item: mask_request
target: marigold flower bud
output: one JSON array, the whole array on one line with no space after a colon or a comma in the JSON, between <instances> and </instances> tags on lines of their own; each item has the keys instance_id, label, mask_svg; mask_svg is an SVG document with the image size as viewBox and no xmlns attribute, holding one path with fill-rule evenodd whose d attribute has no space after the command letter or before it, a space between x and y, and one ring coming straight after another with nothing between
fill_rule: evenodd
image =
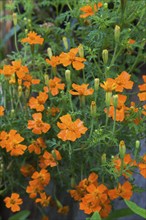
<instances>
[{"instance_id":1,"label":"marigold flower bud","mask_svg":"<svg viewBox=\"0 0 146 220\"><path fill-rule=\"evenodd\" d=\"M75 179L72 175L71 180L71 187L74 188L76 186Z\"/></svg>"},{"instance_id":2,"label":"marigold flower bud","mask_svg":"<svg viewBox=\"0 0 146 220\"><path fill-rule=\"evenodd\" d=\"M95 78L94 81L94 87L95 91L98 91L99 85L99 78Z\"/></svg>"},{"instance_id":3,"label":"marigold flower bud","mask_svg":"<svg viewBox=\"0 0 146 220\"><path fill-rule=\"evenodd\" d=\"M90 113L92 117L95 117L96 113L96 108L97 110L96 106L96 102L94 101L92 101L90 107Z\"/></svg>"},{"instance_id":4,"label":"marigold flower bud","mask_svg":"<svg viewBox=\"0 0 146 220\"><path fill-rule=\"evenodd\" d=\"M50 47L47 49L47 53L50 59L51 59L51 58L53 54L52 53L52 49Z\"/></svg>"},{"instance_id":5,"label":"marigold flower bud","mask_svg":"<svg viewBox=\"0 0 146 220\"><path fill-rule=\"evenodd\" d=\"M102 58L105 65L107 64L108 60L108 50L106 49L105 48L102 52Z\"/></svg>"},{"instance_id":6,"label":"marigold flower bud","mask_svg":"<svg viewBox=\"0 0 146 220\"><path fill-rule=\"evenodd\" d=\"M54 200L56 201L56 204L58 208L62 208L63 206L59 200L58 199Z\"/></svg>"},{"instance_id":7,"label":"marigold flower bud","mask_svg":"<svg viewBox=\"0 0 146 220\"><path fill-rule=\"evenodd\" d=\"M66 70L65 73L65 78L67 83L70 84L71 82L71 71L70 70Z\"/></svg>"},{"instance_id":8,"label":"marigold flower bud","mask_svg":"<svg viewBox=\"0 0 146 220\"><path fill-rule=\"evenodd\" d=\"M136 140L136 146L135 144L136 149L139 149L140 145L140 141L138 140Z\"/></svg>"},{"instance_id":9,"label":"marigold flower bud","mask_svg":"<svg viewBox=\"0 0 146 220\"><path fill-rule=\"evenodd\" d=\"M10 113L11 117L13 117L15 113L15 110L13 109L12 108Z\"/></svg>"},{"instance_id":10,"label":"marigold flower bud","mask_svg":"<svg viewBox=\"0 0 146 220\"><path fill-rule=\"evenodd\" d=\"M123 160L126 152L126 148L125 143L122 139L122 141L120 141L119 148L119 152L121 160L122 158Z\"/></svg>"},{"instance_id":11,"label":"marigold flower bud","mask_svg":"<svg viewBox=\"0 0 146 220\"><path fill-rule=\"evenodd\" d=\"M62 40L63 40L63 44L66 50L68 50L69 46L68 45L68 41L66 37L63 37Z\"/></svg>"},{"instance_id":12,"label":"marigold flower bud","mask_svg":"<svg viewBox=\"0 0 146 220\"><path fill-rule=\"evenodd\" d=\"M121 0L121 7L122 11L124 11L126 7L127 0Z\"/></svg>"},{"instance_id":13,"label":"marigold flower bud","mask_svg":"<svg viewBox=\"0 0 146 220\"><path fill-rule=\"evenodd\" d=\"M20 84L18 87L18 97L21 97L22 93L22 86Z\"/></svg>"},{"instance_id":14,"label":"marigold flower bud","mask_svg":"<svg viewBox=\"0 0 146 220\"><path fill-rule=\"evenodd\" d=\"M48 74L44 74L44 77L45 85L48 85L49 81L49 77Z\"/></svg>"},{"instance_id":15,"label":"marigold flower bud","mask_svg":"<svg viewBox=\"0 0 146 220\"><path fill-rule=\"evenodd\" d=\"M101 159L102 164L105 164L106 162L106 154L104 154L106 153L102 154Z\"/></svg>"},{"instance_id":16,"label":"marigold flower bud","mask_svg":"<svg viewBox=\"0 0 146 220\"><path fill-rule=\"evenodd\" d=\"M17 24L17 13L13 13L12 17L13 19L14 26L18 25Z\"/></svg>"},{"instance_id":17,"label":"marigold flower bud","mask_svg":"<svg viewBox=\"0 0 146 220\"><path fill-rule=\"evenodd\" d=\"M103 6L104 9L107 9L108 7L108 3L104 3Z\"/></svg>"},{"instance_id":18,"label":"marigold flower bud","mask_svg":"<svg viewBox=\"0 0 146 220\"><path fill-rule=\"evenodd\" d=\"M119 42L120 34L120 28L117 24L115 27L114 33L115 41L118 42Z\"/></svg>"},{"instance_id":19,"label":"marigold flower bud","mask_svg":"<svg viewBox=\"0 0 146 220\"><path fill-rule=\"evenodd\" d=\"M84 56L84 52L83 45L81 44L79 44L78 49L79 49L78 52L80 57L83 58Z\"/></svg>"},{"instance_id":20,"label":"marigold flower bud","mask_svg":"<svg viewBox=\"0 0 146 220\"><path fill-rule=\"evenodd\" d=\"M107 108L108 107L110 106L111 96L112 98L112 92L106 92L105 96L106 95L105 101L106 103Z\"/></svg>"},{"instance_id":21,"label":"marigold flower bud","mask_svg":"<svg viewBox=\"0 0 146 220\"><path fill-rule=\"evenodd\" d=\"M118 102L118 95L113 95L113 104L114 108L117 108Z\"/></svg>"},{"instance_id":22,"label":"marigold flower bud","mask_svg":"<svg viewBox=\"0 0 146 220\"><path fill-rule=\"evenodd\" d=\"M28 98L30 94L30 88L26 88L25 93L25 97Z\"/></svg>"}]
</instances>

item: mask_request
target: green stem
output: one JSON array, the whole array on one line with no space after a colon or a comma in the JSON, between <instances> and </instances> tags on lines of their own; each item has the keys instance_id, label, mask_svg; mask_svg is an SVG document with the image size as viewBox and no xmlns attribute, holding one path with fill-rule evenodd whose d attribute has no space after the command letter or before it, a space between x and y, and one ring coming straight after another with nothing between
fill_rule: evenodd
<instances>
[{"instance_id":1,"label":"green stem","mask_svg":"<svg viewBox=\"0 0 146 220\"><path fill-rule=\"evenodd\" d=\"M116 108L114 106L114 118L113 131L113 135L115 132L116 120Z\"/></svg>"},{"instance_id":2,"label":"green stem","mask_svg":"<svg viewBox=\"0 0 146 220\"><path fill-rule=\"evenodd\" d=\"M16 50L19 54L19 51L17 41L17 35L16 26L14 26L14 41Z\"/></svg>"},{"instance_id":3,"label":"green stem","mask_svg":"<svg viewBox=\"0 0 146 220\"><path fill-rule=\"evenodd\" d=\"M106 128L108 123L109 117L108 118L109 113L109 107L107 107L106 120Z\"/></svg>"},{"instance_id":4,"label":"green stem","mask_svg":"<svg viewBox=\"0 0 146 220\"><path fill-rule=\"evenodd\" d=\"M90 130L89 139L91 138L93 132L94 124L94 118L92 116L91 122L91 126Z\"/></svg>"}]
</instances>

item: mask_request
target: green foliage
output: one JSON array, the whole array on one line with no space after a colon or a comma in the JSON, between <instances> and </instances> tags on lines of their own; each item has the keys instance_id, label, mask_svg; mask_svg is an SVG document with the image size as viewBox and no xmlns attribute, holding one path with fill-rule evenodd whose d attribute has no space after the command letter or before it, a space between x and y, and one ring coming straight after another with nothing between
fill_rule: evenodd
<instances>
[{"instance_id":1,"label":"green foliage","mask_svg":"<svg viewBox=\"0 0 146 220\"><path fill-rule=\"evenodd\" d=\"M30 211L26 210L22 211L18 212L20 213L15 214L7 220L19 220L17 219L22 220L27 220L28 218L26 217L29 217L30 213Z\"/></svg>"},{"instance_id":2,"label":"green foliage","mask_svg":"<svg viewBox=\"0 0 146 220\"><path fill-rule=\"evenodd\" d=\"M125 200L124 200L127 206L136 214L144 218L145 220L146 218L146 209L144 209L138 206L138 205L131 201Z\"/></svg>"}]
</instances>

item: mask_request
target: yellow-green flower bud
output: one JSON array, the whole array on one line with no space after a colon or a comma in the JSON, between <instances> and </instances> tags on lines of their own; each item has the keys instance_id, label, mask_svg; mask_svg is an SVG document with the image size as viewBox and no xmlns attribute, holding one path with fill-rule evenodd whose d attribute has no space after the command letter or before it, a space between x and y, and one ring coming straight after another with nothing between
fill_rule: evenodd
<instances>
[{"instance_id":1,"label":"yellow-green flower bud","mask_svg":"<svg viewBox=\"0 0 146 220\"><path fill-rule=\"evenodd\" d=\"M90 113L92 117L95 117L97 108L96 106L96 102L94 101L92 101L90 107Z\"/></svg>"},{"instance_id":2,"label":"yellow-green flower bud","mask_svg":"<svg viewBox=\"0 0 146 220\"><path fill-rule=\"evenodd\" d=\"M70 86L71 80L71 71L70 70L66 70L65 73L65 77L67 84L69 84Z\"/></svg>"},{"instance_id":3,"label":"yellow-green flower bud","mask_svg":"<svg viewBox=\"0 0 146 220\"><path fill-rule=\"evenodd\" d=\"M120 141L119 148L119 152L121 160L122 158L123 160L126 152L126 148L125 143L122 139L122 141Z\"/></svg>"},{"instance_id":4,"label":"yellow-green flower bud","mask_svg":"<svg viewBox=\"0 0 146 220\"><path fill-rule=\"evenodd\" d=\"M108 60L108 50L106 49L105 48L102 52L102 58L105 65L107 64Z\"/></svg>"},{"instance_id":5,"label":"yellow-green flower bud","mask_svg":"<svg viewBox=\"0 0 146 220\"><path fill-rule=\"evenodd\" d=\"M99 78L95 78L94 81L94 87L95 91L98 91L99 85Z\"/></svg>"},{"instance_id":6,"label":"yellow-green flower bud","mask_svg":"<svg viewBox=\"0 0 146 220\"><path fill-rule=\"evenodd\" d=\"M62 40L63 40L63 44L66 50L68 50L69 46L68 45L68 41L66 37L63 37Z\"/></svg>"},{"instance_id":7,"label":"yellow-green flower bud","mask_svg":"<svg viewBox=\"0 0 146 220\"><path fill-rule=\"evenodd\" d=\"M101 163L104 164L106 163L106 154L104 154L106 153L102 154L101 159Z\"/></svg>"},{"instance_id":8,"label":"yellow-green flower bud","mask_svg":"<svg viewBox=\"0 0 146 220\"><path fill-rule=\"evenodd\" d=\"M20 84L18 87L18 97L21 97L22 95L22 86Z\"/></svg>"},{"instance_id":9,"label":"yellow-green flower bud","mask_svg":"<svg viewBox=\"0 0 146 220\"><path fill-rule=\"evenodd\" d=\"M104 3L103 6L104 9L107 9L108 7L108 3Z\"/></svg>"},{"instance_id":10,"label":"yellow-green flower bud","mask_svg":"<svg viewBox=\"0 0 146 220\"><path fill-rule=\"evenodd\" d=\"M48 85L49 81L49 77L48 74L44 74L44 77L45 85Z\"/></svg>"},{"instance_id":11,"label":"yellow-green flower bud","mask_svg":"<svg viewBox=\"0 0 146 220\"><path fill-rule=\"evenodd\" d=\"M83 45L81 43L78 47L78 52L80 57L83 58L84 56L84 52Z\"/></svg>"},{"instance_id":12,"label":"yellow-green flower bud","mask_svg":"<svg viewBox=\"0 0 146 220\"><path fill-rule=\"evenodd\" d=\"M115 41L118 42L119 42L120 34L120 28L117 24L115 27L114 33Z\"/></svg>"},{"instance_id":13,"label":"yellow-green flower bud","mask_svg":"<svg viewBox=\"0 0 146 220\"><path fill-rule=\"evenodd\" d=\"M50 60L53 54L52 53L52 49L49 47L47 50L48 58L49 56Z\"/></svg>"},{"instance_id":14,"label":"yellow-green flower bud","mask_svg":"<svg viewBox=\"0 0 146 220\"><path fill-rule=\"evenodd\" d=\"M106 92L105 96L106 95L105 99L106 105L108 108L110 105L112 94L112 92Z\"/></svg>"},{"instance_id":15,"label":"yellow-green flower bud","mask_svg":"<svg viewBox=\"0 0 146 220\"><path fill-rule=\"evenodd\" d=\"M117 108L118 104L118 95L113 95L113 104L114 108Z\"/></svg>"},{"instance_id":16,"label":"yellow-green flower bud","mask_svg":"<svg viewBox=\"0 0 146 220\"><path fill-rule=\"evenodd\" d=\"M136 140L135 148L138 150L140 146L140 141L138 140Z\"/></svg>"},{"instance_id":17,"label":"yellow-green flower bud","mask_svg":"<svg viewBox=\"0 0 146 220\"><path fill-rule=\"evenodd\" d=\"M17 24L17 13L13 13L12 18L13 16L13 22L15 27Z\"/></svg>"}]
</instances>

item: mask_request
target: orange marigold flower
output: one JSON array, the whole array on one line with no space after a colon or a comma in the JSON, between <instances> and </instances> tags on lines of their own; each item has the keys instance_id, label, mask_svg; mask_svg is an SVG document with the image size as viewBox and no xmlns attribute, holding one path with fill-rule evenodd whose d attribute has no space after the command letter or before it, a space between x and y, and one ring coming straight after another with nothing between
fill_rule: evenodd
<instances>
[{"instance_id":1,"label":"orange marigold flower","mask_svg":"<svg viewBox=\"0 0 146 220\"><path fill-rule=\"evenodd\" d=\"M131 158L130 154L125 154L123 161L123 168L122 175L126 177L127 179L132 173L131 168L136 167L134 166L138 166L137 165L136 161ZM121 168L122 162L120 158L116 156L113 160L113 162L115 166L115 172L119 173L119 172Z\"/></svg>"},{"instance_id":2,"label":"orange marigold flower","mask_svg":"<svg viewBox=\"0 0 146 220\"><path fill-rule=\"evenodd\" d=\"M40 185L37 180L31 180L33 181L29 181L29 185L26 187L26 191L29 195L29 197L33 199L37 197L37 194L42 192L43 189L44 191L44 187L41 183Z\"/></svg>"},{"instance_id":3,"label":"orange marigold flower","mask_svg":"<svg viewBox=\"0 0 146 220\"><path fill-rule=\"evenodd\" d=\"M77 91L70 90L70 92L69 90L70 94L74 95L85 96L92 95L94 91L92 88L88 89L86 88L90 85L88 84L86 84L78 85L74 83L73 82L72 86L74 90L75 90Z\"/></svg>"},{"instance_id":4,"label":"orange marigold flower","mask_svg":"<svg viewBox=\"0 0 146 220\"><path fill-rule=\"evenodd\" d=\"M60 83L61 81L61 79L57 77L53 77L55 78L49 80L49 90L53 96L56 96L59 92L59 90L64 90L65 84L64 83Z\"/></svg>"},{"instance_id":5,"label":"orange marigold flower","mask_svg":"<svg viewBox=\"0 0 146 220\"><path fill-rule=\"evenodd\" d=\"M94 6L93 7L89 5L84 6L80 8L80 11L84 12L84 14L80 15L80 18L84 18L94 15L98 10L98 8L102 7L102 3L100 1L98 4L94 4Z\"/></svg>"},{"instance_id":6,"label":"orange marigold flower","mask_svg":"<svg viewBox=\"0 0 146 220\"><path fill-rule=\"evenodd\" d=\"M119 76L115 78L116 87L115 90L117 92L123 92L124 87L126 89L132 89L134 83L131 81L130 80L131 75L129 74L125 71L123 71Z\"/></svg>"},{"instance_id":7,"label":"orange marigold flower","mask_svg":"<svg viewBox=\"0 0 146 220\"><path fill-rule=\"evenodd\" d=\"M96 186L98 185L97 179L98 181L98 175L96 173L92 172L89 176L88 179L86 178L81 181L80 182L75 188L75 190L71 190L68 192L72 195L70 196L73 197L75 201L79 201L87 194L87 190L86 190L88 185L93 184Z\"/></svg>"},{"instance_id":8,"label":"orange marigold flower","mask_svg":"<svg viewBox=\"0 0 146 220\"><path fill-rule=\"evenodd\" d=\"M40 134L45 133L51 128L50 124L46 123L45 124L42 120L42 114L40 113L34 113L32 116L34 120L29 120L28 123L28 129L32 129L32 132L35 134Z\"/></svg>"},{"instance_id":9,"label":"orange marigold flower","mask_svg":"<svg viewBox=\"0 0 146 220\"><path fill-rule=\"evenodd\" d=\"M11 209L12 212L15 212L20 211L20 206L23 202L19 195L20 194L14 193L13 194L12 192L11 197L6 197L4 200L6 207Z\"/></svg>"},{"instance_id":10,"label":"orange marigold flower","mask_svg":"<svg viewBox=\"0 0 146 220\"><path fill-rule=\"evenodd\" d=\"M44 92L39 92L39 94L36 98L32 97L29 99L29 103L28 104L31 109L36 109L36 111L41 111L41 113L44 109L44 105L46 101L48 98L48 94L47 94Z\"/></svg>"},{"instance_id":11,"label":"orange marigold flower","mask_svg":"<svg viewBox=\"0 0 146 220\"><path fill-rule=\"evenodd\" d=\"M140 91L142 92L138 93L139 100L142 101L146 101L146 76L144 75L142 76L144 83L145 84L142 84L138 86Z\"/></svg>"},{"instance_id":12,"label":"orange marigold flower","mask_svg":"<svg viewBox=\"0 0 146 220\"><path fill-rule=\"evenodd\" d=\"M84 68L84 64L83 62L87 60L84 58L78 57L76 56L78 52L78 48L73 48L67 53L62 52L59 57L60 59L60 63L64 65L62 66L66 66L64 67L71 65L72 63L73 68L77 70L80 70Z\"/></svg>"},{"instance_id":13,"label":"orange marigold flower","mask_svg":"<svg viewBox=\"0 0 146 220\"><path fill-rule=\"evenodd\" d=\"M3 106L0 106L0 117L4 115L4 110L5 110Z\"/></svg>"},{"instance_id":14,"label":"orange marigold flower","mask_svg":"<svg viewBox=\"0 0 146 220\"><path fill-rule=\"evenodd\" d=\"M21 79L25 76L25 74L29 72L28 68L26 67L28 66L23 66L21 65L21 61L19 60L15 61L12 61L12 66L18 78Z\"/></svg>"},{"instance_id":15,"label":"orange marigold flower","mask_svg":"<svg viewBox=\"0 0 146 220\"><path fill-rule=\"evenodd\" d=\"M128 44L135 44L136 41L133 39L129 39L128 42Z\"/></svg>"},{"instance_id":16,"label":"orange marigold flower","mask_svg":"<svg viewBox=\"0 0 146 220\"><path fill-rule=\"evenodd\" d=\"M61 111L60 110L58 107L51 107L50 111L52 116L54 116Z\"/></svg>"},{"instance_id":17,"label":"orange marigold flower","mask_svg":"<svg viewBox=\"0 0 146 220\"><path fill-rule=\"evenodd\" d=\"M49 220L49 218L47 216L43 216L41 220Z\"/></svg>"},{"instance_id":18,"label":"orange marigold flower","mask_svg":"<svg viewBox=\"0 0 146 220\"><path fill-rule=\"evenodd\" d=\"M41 169L40 172L35 171L31 177L34 181L35 179L35 181L38 185L45 186L49 184L50 180L50 173L45 169Z\"/></svg>"},{"instance_id":19,"label":"orange marigold flower","mask_svg":"<svg viewBox=\"0 0 146 220\"><path fill-rule=\"evenodd\" d=\"M28 177L29 177L33 174L35 170L33 166L30 164L23 164L25 165L21 166L20 171L23 175L23 176Z\"/></svg>"},{"instance_id":20,"label":"orange marigold flower","mask_svg":"<svg viewBox=\"0 0 146 220\"><path fill-rule=\"evenodd\" d=\"M113 200L119 197L119 196L123 198L123 199L130 200L131 197L133 193L132 189L132 185L127 181L122 185L119 183L117 187L118 188L113 189L108 191L108 194L111 200Z\"/></svg>"},{"instance_id":21,"label":"orange marigold flower","mask_svg":"<svg viewBox=\"0 0 146 220\"><path fill-rule=\"evenodd\" d=\"M41 193L40 194L40 198L38 198L34 201L37 203L40 203L43 207L47 207L49 205L51 198L51 196L47 196L45 192Z\"/></svg>"},{"instance_id":22,"label":"orange marigold flower","mask_svg":"<svg viewBox=\"0 0 146 220\"><path fill-rule=\"evenodd\" d=\"M19 144L25 139L19 134L18 134L16 130L10 130L10 132L9 133L5 132L1 132L0 138L1 142L0 140L0 145L2 148L6 148L6 151L11 153L9 154L12 156L18 156L24 154L24 152L27 148L27 146L25 145Z\"/></svg>"},{"instance_id":23,"label":"orange marigold flower","mask_svg":"<svg viewBox=\"0 0 146 220\"><path fill-rule=\"evenodd\" d=\"M0 74L2 74L7 77L11 77L14 73L15 71L11 65L6 65L2 68L4 69L0 69Z\"/></svg>"},{"instance_id":24,"label":"orange marigold flower","mask_svg":"<svg viewBox=\"0 0 146 220\"><path fill-rule=\"evenodd\" d=\"M29 43L30 45L37 44L41 44L42 45L44 41L44 39L38 35L36 35L38 34L33 31L30 31L27 35L27 37L22 39L21 42L24 43Z\"/></svg>"},{"instance_id":25,"label":"orange marigold flower","mask_svg":"<svg viewBox=\"0 0 146 220\"><path fill-rule=\"evenodd\" d=\"M58 122L57 121L57 125L61 130L58 134L57 136L64 141L68 140L73 141L74 141L78 138L80 138L82 134L86 134L84 133L88 130L87 129L83 124L83 122L79 119L77 119L77 120L73 122L71 116L68 114L65 115L61 117L60 118L60 119L62 123Z\"/></svg>"},{"instance_id":26,"label":"orange marigold flower","mask_svg":"<svg viewBox=\"0 0 146 220\"><path fill-rule=\"evenodd\" d=\"M123 121L125 117L125 113L126 107L124 104L126 101L127 97L124 95L118 94L118 105L116 109L116 121L120 121L121 122ZM109 109L109 113L108 115L110 118L111 116L114 121L114 107L112 104ZM105 112L107 111L105 108Z\"/></svg>"},{"instance_id":27,"label":"orange marigold flower","mask_svg":"<svg viewBox=\"0 0 146 220\"><path fill-rule=\"evenodd\" d=\"M55 149L51 152L53 153L49 153L48 151L45 151L43 155L40 157L40 161L39 165L41 168L45 168L49 166L52 167L56 166L58 165L58 161L62 159L62 158L59 151Z\"/></svg>"},{"instance_id":28,"label":"orange marigold flower","mask_svg":"<svg viewBox=\"0 0 146 220\"><path fill-rule=\"evenodd\" d=\"M29 74L25 74L25 76L23 78L23 85L28 88L33 84L35 85L40 83L40 80L38 79L33 79L33 77Z\"/></svg>"},{"instance_id":29,"label":"orange marigold flower","mask_svg":"<svg viewBox=\"0 0 146 220\"><path fill-rule=\"evenodd\" d=\"M100 83L100 86L107 92L113 92L111 91L115 90L116 86L116 84L114 80L114 79L109 78L105 81L107 82Z\"/></svg>"},{"instance_id":30,"label":"orange marigold flower","mask_svg":"<svg viewBox=\"0 0 146 220\"><path fill-rule=\"evenodd\" d=\"M145 178L146 178L146 154L144 155L143 156L142 160L144 160L140 163L138 165L140 172L141 175Z\"/></svg>"},{"instance_id":31,"label":"orange marigold flower","mask_svg":"<svg viewBox=\"0 0 146 220\"><path fill-rule=\"evenodd\" d=\"M41 150L46 148L46 145L43 139L44 138L39 137L41 138L37 138L37 140L32 142L32 144L28 146L28 150L31 154L33 152L38 155L41 153Z\"/></svg>"},{"instance_id":32,"label":"orange marigold flower","mask_svg":"<svg viewBox=\"0 0 146 220\"><path fill-rule=\"evenodd\" d=\"M60 64L60 60L59 56L52 56L50 60L48 59L46 59L46 62L53 67L55 67Z\"/></svg>"}]
</instances>

